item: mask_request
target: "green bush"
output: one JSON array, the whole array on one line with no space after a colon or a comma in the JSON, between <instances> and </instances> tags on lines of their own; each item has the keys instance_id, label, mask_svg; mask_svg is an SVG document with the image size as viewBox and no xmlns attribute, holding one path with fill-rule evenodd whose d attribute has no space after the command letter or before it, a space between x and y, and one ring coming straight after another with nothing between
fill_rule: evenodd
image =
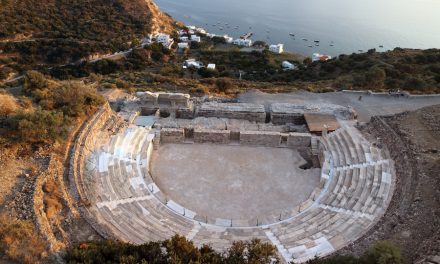
<instances>
[{"instance_id":1,"label":"green bush","mask_svg":"<svg viewBox=\"0 0 440 264\"><path fill-rule=\"evenodd\" d=\"M112 241L89 242L80 244L68 250L65 258L66 264L87 263L91 264L112 263L135 263L168 264L168 263L219 264L261 264L278 263L278 258L276 248L268 243L263 243L259 240L253 240L249 242L234 242L230 249L223 254L217 252L207 245L197 248L192 242L181 236L177 235L170 239L160 242L151 242L141 245L133 245L125 243Z\"/></svg>"}]
</instances>

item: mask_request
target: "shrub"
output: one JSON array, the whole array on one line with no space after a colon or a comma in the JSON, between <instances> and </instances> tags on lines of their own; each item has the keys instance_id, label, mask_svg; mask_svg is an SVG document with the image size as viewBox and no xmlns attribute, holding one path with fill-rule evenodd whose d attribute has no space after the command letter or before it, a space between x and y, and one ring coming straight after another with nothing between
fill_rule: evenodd
<instances>
[{"instance_id":1,"label":"shrub","mask_svg":"<svg viewBox=\"0 0 440 264\"><path fill-rule=\"evenodd\" d=\"M231 79L227 78L220 78L216 80L216 87L218 91L226 93L224 92L226 92L233 87L233 83L232 83Z\"/></svg>"},{"instance_id":2,"label":"shrub","mask_svg":"<svg viewBox=\"0 0 440 264\"><path fill-rule=\"evenodd\" d=\"M13 135L12 136L23 142L34 143L44 143L62 140L66 137L68 129L68 121L62 112L42 110L40 109L32 113L19 113L8 120L10 124L10 131Z\"/></svg>"},{"instance_id":3,"label":"shrub","mask_svg":"<svg viewBox=\"0 0 440 264\"><path fill-rule=\"evenodd\" d=\"M368 254L366 258L368 259L369 263L384 264L399 264L403 263L403 260L399 249L392 244L388 241L377 241L376 243L371 246Z\"/></svg>"},{"instance_id":4,"label":"shrub","mask_svg":"<svg viewBox=\"0 0 440 264\"><path fill-rule=\"evenodd\" d=\"M6 117L14 113L18 110L19 106L14 97L8 94L0 94L0 118L2 117Z\"/></svg>"}]
</instances>

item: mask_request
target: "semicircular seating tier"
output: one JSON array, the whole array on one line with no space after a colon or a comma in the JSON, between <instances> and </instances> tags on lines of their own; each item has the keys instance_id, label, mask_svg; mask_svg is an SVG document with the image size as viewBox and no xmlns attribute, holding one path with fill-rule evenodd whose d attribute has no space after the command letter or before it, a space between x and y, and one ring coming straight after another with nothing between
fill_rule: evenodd
<instances>
[{"instance_id":1,"label":"semicircular seating tier","mask_svg":"<svg viewBox=\"0 0 440 264\"><path fill-rule=\"evenodd\" d=\"M196 245L209 244L215 249L222 250L229 246L233 240L248 240L255 238L274 244L285 261L303 262L316 256L322 256L332 253L359 238L381 218L389 203L393 192L394 172L392 160L386 159L381 151L372 145L353 127L345 127L319 139L319 149L323 158L322 179L324 183L320 193L304 202L304 207L292 209L297 211L294 216L273 223L242 227L220 222L211 223L196 217L196 213L190 211L168 201L149 176L149 159L153 150L155 132L139 127L129 127L119 134L113 135L108 143L99 146L92 145L84 149L82 163L76 179L80 189L81 199L88 201L87 209L96 224L118 239L136 244L167 239L176 234L182 235L193 241ZM83 138L84 144L94 141Z\"/></svg>"}]
</instances>

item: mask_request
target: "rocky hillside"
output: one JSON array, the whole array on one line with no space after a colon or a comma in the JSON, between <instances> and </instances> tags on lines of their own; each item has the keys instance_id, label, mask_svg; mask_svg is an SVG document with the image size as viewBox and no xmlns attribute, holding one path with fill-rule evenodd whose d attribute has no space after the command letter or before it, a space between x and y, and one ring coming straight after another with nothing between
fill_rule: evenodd
<instances>
[{"instance_id":1,"label":"rocky hillside","mask_svg":"<svg viewBox=\"0 0 440 264\"><path fill-rule=\"evenodd\" d=\"M95 53L109 53L128 47L149 33L160 31L170 32L173 27L173 21L168 15L161 13L156 5L149 0L44 0L36 2L29 0L1 0L0 5L0 48L5 58L5 54L13 54L17 56L8 59L18 61L18 64L49 63L65 63L79 59ZM0 65L7 63L11 61L0 61Z\"/></svg>"}]
</instances>

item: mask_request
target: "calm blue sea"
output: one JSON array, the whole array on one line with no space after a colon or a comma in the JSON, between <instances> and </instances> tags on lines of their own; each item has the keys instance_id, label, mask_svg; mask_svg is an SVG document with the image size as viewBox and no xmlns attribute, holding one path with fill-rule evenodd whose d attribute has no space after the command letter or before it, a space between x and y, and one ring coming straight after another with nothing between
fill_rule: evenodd
<instances>
[{"instance_id":1,"label":"calm blue sea","mask_svg":"<svg viewBox=\"0 0 440 264\"><path fill-rule=\"evenodd\" d=\"M248 32L254 32L253 40L264 40L270 44L284 43L287 50L309 55L315 52L337 55L342 53L346 54L372 48L379 50L387 50L395 47L410 48L440 48L440 0L239 0L157 0L155 1L162 10L188 25L196 25L206 28L209 32L219 34L227 34L236 37ZM319 41L318 47L313 41ZM291 32L295 37L289 36Z\"/></svg>"}]
</instances>

